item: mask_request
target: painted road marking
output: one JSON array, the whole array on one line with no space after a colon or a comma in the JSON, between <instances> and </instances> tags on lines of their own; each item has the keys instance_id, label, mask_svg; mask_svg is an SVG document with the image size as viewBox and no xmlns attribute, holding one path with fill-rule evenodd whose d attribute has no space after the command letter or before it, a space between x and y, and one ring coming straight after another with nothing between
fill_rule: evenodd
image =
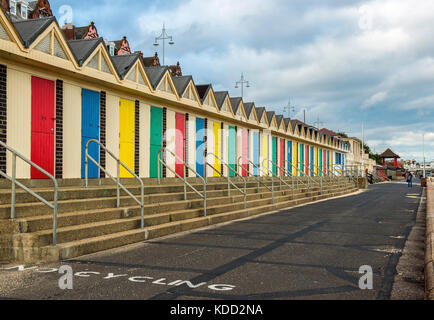
<instances>
[{"instance_id":1,"label":"painted road marking","mask_svg":"<svg viewBox=\"0 0 434 320\"><path fill-rule=\"evenodd\" d=\"M74 273L74 277L85 278L98 278L103 280L107 280L120 278L124 278L128 281L134 283L144 283L159 286L169 286L176 287L185 285L191 289L206 288L211 291L232 291L237 287L229 284L209 284L205 282L195 284L187 280L168 280L170 277L152 277L145 275L116 274L112 272L103 273L96 271L84 270L86 271L79 271ZM26 271L44 274L57 273L59 272L59 268L40 268L36 266L27 267L24 265L11 266L13 267L0 268L2 270L9 272L13 271L24 272Z\"/></svg>"}]
</instances>

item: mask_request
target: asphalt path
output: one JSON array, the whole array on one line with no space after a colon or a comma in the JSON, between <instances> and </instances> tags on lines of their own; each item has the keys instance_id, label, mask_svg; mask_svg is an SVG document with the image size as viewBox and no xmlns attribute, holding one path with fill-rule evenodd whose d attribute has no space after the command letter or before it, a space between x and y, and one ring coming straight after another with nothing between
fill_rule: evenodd
<instances>
[{"instance_id":1,"label":"asphalt path","mask_svg":"<svg viewBox=\"0 0 434 320\"><path fill-rule=\"evenodd\" d=\"M398 263L409 235L415 223L421 192L420 186L416 185L410 190L404 183L388 183L370 186L368 190L353 195L316 203L250 219L172 237L107 251L73 260L41 265L28 265L18 268L0 266L0 299L112 299L165 300L228 299L232 300L309 299L365 300L390 299ZM59 289L59 267L63 265L71 266L73 290ZM373 288L363 290L359 288L360 266L370 266L373 272Z\"/></svg>"}]
</instances>

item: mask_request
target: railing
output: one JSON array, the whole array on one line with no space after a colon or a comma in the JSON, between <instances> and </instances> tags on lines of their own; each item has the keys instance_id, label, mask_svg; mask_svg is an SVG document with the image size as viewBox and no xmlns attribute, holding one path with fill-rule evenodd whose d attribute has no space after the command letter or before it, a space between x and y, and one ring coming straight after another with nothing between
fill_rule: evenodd
<instances>
[{"instance_id":1,"label":"railing","mask_svg":"<svg viewBox=\"0 0 434 320\"><path fill-rule=\"evenodd\" d=\"M317 170L318 174L316 176L320 178L319 181L316 180L312 177L315 177L315 172L313 172L310 166L306 166L305 164L301 163L300 163L303 167L304 170L306 170L306 168L308 172L307 176L306 174L303 176L308 177L308 179L312 181L312 183L317 184L320 186L320 191L322 195L323 193L323 181L325 177L323 174L319 175L320 171L320 170L317 165L313 165Z\"/></svg>"},{"instance_id":2,"label":"railing","mask_svg":"<svg viewBox=\"0 0 434 320\"><path fill-rule=\"evenodd\" d=\"M244 191L239 188L236 184L234 184L230 178L230 176L229 171L227 177L228 185L228 197L232 196L231 195L231 185L237 190L244 195L244 209L248 208L247 207L247 180L243 177L226 163L225 161L213 153L208 153L206 157L211 156L220 161L222 165L228 168L228 170L232 172L237 176L241 178L244 182ZM222 177L224 177L224 174L218 170L211 164L207 161L206 160L205 167L208 166L212 169ZM206 169L205 171L206 181L208 181L206 173Z\"/></svg>"},{"instance_id":3,"label":"railing","mask_svg":"<svg viewBox=\"0 0 434 320\"><path fill-rule=\"evenodd\" d=\"M307 182L303 181L302 177L305 176L305 173L301 171L299 167L293 165L291 161L290 163L288 160L285 160L285 164L288 166L289 165L291 169L291 176L296 179L297 190L300 183L308 187L308 191L310 191L310 182L311 180L315 182L315 181L312 177L306 176L308 177ZM296 169L296 173L295 177L292 173L292 170ZM299 175L300 173L300 177Z\"/></svg>"},{"instance_id":4,"label":"railing","mask_svg":"<svg viewBox=\"0 0 434 320\"><path fill-rule=\"evenodd\" d=\"M166 148L161 148L158 152L158 183L161 184L160 164L170 171L183 182L184 186L184 200L187 200L187 186L191 188L196 194L204 200L204 216L207 217L207 194L206 187L207 183L205 179L189 166L173 152ZM174 169L170 168L166 162L162 160L160 156L162 152L167 152L171 154L178 162L182 164L184 168L184 173L186 168L187 169L193 172L197 177L203 181L203 194L201 193L195 188L183 177L178 174Z\"/></svg>"},{"instance_id":5,"label":"railing","mask_svg":"<svg viewBox=\"0 0 434 320\"><path fill-rule=\"evenodd\" d=\"M12 153L12 178L4 172L0 170L0 175L12 182L11 189L11 220L15 220L16 194L16 186L20 187L43 203L49 207L54 210L53 217L53 246L57 246L57 225L58 203L58 184L56 180L53 176L30 160L18 152L1 141L0 142L0 146ZM52 204L48 201L27 187L16 179L16 163L17 157L19 158L46 176L53 181L54 185L54 200Z\"/></svg>"},{"instance_id":6,"label":"railing","mask_svg":"<svg viewBox=\"0 0 434 320\"><path fill-rule=\"evenodd\" d=\"M356 165L342 165L342 176L352 180L355 185L358 186L358 178L361 177L361 173L360 166Z\"/></svg>"},{"instance_id":7,"label":"railing","mask_svg":"<svg viewBox=\"0 0 434 320\"><path fill-rule=\"evenodd\" d=\"M253 177L258 183L258 194L260 191L260 185L262 185L268 190L272 193L272 204L274 204L274 181L275 180L271 179L272 185L271 189L265 184L263 180L262 180L258 177L250 173L249 170L244 167L245 166L240 165L240 160L246 160L248 164L252 165L252 167L257 169L258 174L261 174L261 169L249 159L241 155L238 159L237 163L241 170L247 173L247 175ZM263 172L262 174L262 179L263 177Z\"/></svg>"},{"instance_id":8,"label":"railing","mask_svg":"<svg viewBox=\"0 0 434 320\"><path fill-rule=\"evenodd\" d=\"M275 163L273 161L266 159L264 159L263 162L268 162L268 164L271 164L271 169L272 177L273 179L273 176L278 178L280 182L280 191L282 188L282 183L291 188L292 190L292 200L296 199L295 198L294 181L293 176L291 180L292 181L292 185L288 184L287 182L283 180L282 175L283 172L285 177L288 173L288 171ZM274 167L276 168L277 174L274 173L273 168Z\"/></svg>"},{"instance_id":9,"label":"railing","mask_svg":"<svg viewBox=\"0 0 434 320\"><path fill-rule=\"evenodd\" d=\"M140 205L141 209L141 228L144 229L144 184L142 180L132 171L118 158L99 141L94 139L92 139L87 142L85 149L85 185L88 189L88 160L90 160L101 170L115 182L117 186L117 208L120 208L120 188L126 193ZM88 148L91 143L95 143L114 159L117 163L117 178L114 177L92 157L88 153ZM141 201L128 190L125 186L120 183L120 168L121 166L133 176L137 180L138 180L141 186Z\"/></svg>"}]
</instances>

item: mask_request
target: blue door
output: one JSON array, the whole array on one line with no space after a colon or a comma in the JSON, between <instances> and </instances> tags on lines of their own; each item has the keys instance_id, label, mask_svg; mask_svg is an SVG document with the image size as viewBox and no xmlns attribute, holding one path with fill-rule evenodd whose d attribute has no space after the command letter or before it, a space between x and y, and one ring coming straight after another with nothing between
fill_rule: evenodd
<instances>
[{"instance_id":1,"label":"blue door","mask_svg":"<svg viewBox=\"0 0 434 320\"><path fill-rule=\"evenodd\" d=\"M100 93L84 89L82 91L82 163L82 178L85 178L85 148L88 141L92 139L99 140L99 134L100 126L99 128L100 110ZM94 179L99 177L99 169L90 159L88 162L88 177ZM88 154L99 163L99 146L95 143L89 144Z\"/></svg>"},{"instance_id":2,"label":"blue door","mask_svg":"<svg viewBox=\"0 0 434 320\"><path fill-rule=\"evenodd\" d=\"M258 176L258 172L257 168L258 166L259 168L259 134L258 132L254 132L253 135L253 158L254 163L257 167L253 167L253 172L254 176Z\"/></svg>"},{"instance_id":3,"label":"blue door","mask_svg":"<svg viewBox=\"0 0 434 320\"><path fill-rule=\"evenodd\" d=\"M205 151L205 123L204 119L198 118L196 118L196 170L199 175L203 177L204 177L204 173Z\"/></svg>"},{"instance_id":4,"label":"blue door","mask_svg":"<svg viewBox=\"0 0 434 320\"><path fill-rule=\"evenodd\" d=\"M315 170L314 169L314 148L312 147L310 147L310 165L311 175L313 178Z\"/></svg>"},{"instance_id":5,"label":"blue door","mask_svg":"<svg viewBox=\"0 0 434 320\"><path fill-rule=\"evenodd\" d=\"M288 161L287 168L288 172L291 173L291 177L292 175L292 158L293 160L292 153L292 142L290 141L288 141L288 145L287 150L288 153L287 157Z\"/></svg>"}]
</instances>

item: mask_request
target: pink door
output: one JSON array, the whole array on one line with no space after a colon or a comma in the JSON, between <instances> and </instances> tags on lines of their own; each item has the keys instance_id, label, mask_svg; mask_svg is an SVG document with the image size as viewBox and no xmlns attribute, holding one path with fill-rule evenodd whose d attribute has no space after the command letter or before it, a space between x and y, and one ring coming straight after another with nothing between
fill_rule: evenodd
<instances>
[{"instance_id":1,"label":"pink door","mask_svg":"<svg viewBox=\"0 0 434 320\"><path fill-rule=\"evenodd\" d=\"M181 162L177 158L175 161L175 168L176 172L179 176L184 177L185 170L184 169L184 165L182 162L185 162L185 116L186 115L177 113L175 116L176 128L175 147L176 151L175 152L178 158L179 158L183 161Z\"/></svg>"},{"instance_id":2,"label":"pink door","mask_svg":"<svg viewBox=\"0 0 434 320\"><path fill-rule=\"evenodd\" d=\"M285 168L285 141L284 139L280 139L280 161L279 165L281 168ZM284 171L282 170L280 170L280 175L283 176L284 176Z\"/></svg>"},{"instance_id":3,"label":"pink door","mask_svg":"<svg viewBox=\"0 0 434 320\"><path fill-rule=\"evenodd\" d=\"M247 159L249 158L248 151L248 133L246 129L243 129L242 132L242 148L243 164L242 162L243 167L247 170L242 170L242 176L245 177L247 176L248 164Z\"/></svg>"}]
</instances>

